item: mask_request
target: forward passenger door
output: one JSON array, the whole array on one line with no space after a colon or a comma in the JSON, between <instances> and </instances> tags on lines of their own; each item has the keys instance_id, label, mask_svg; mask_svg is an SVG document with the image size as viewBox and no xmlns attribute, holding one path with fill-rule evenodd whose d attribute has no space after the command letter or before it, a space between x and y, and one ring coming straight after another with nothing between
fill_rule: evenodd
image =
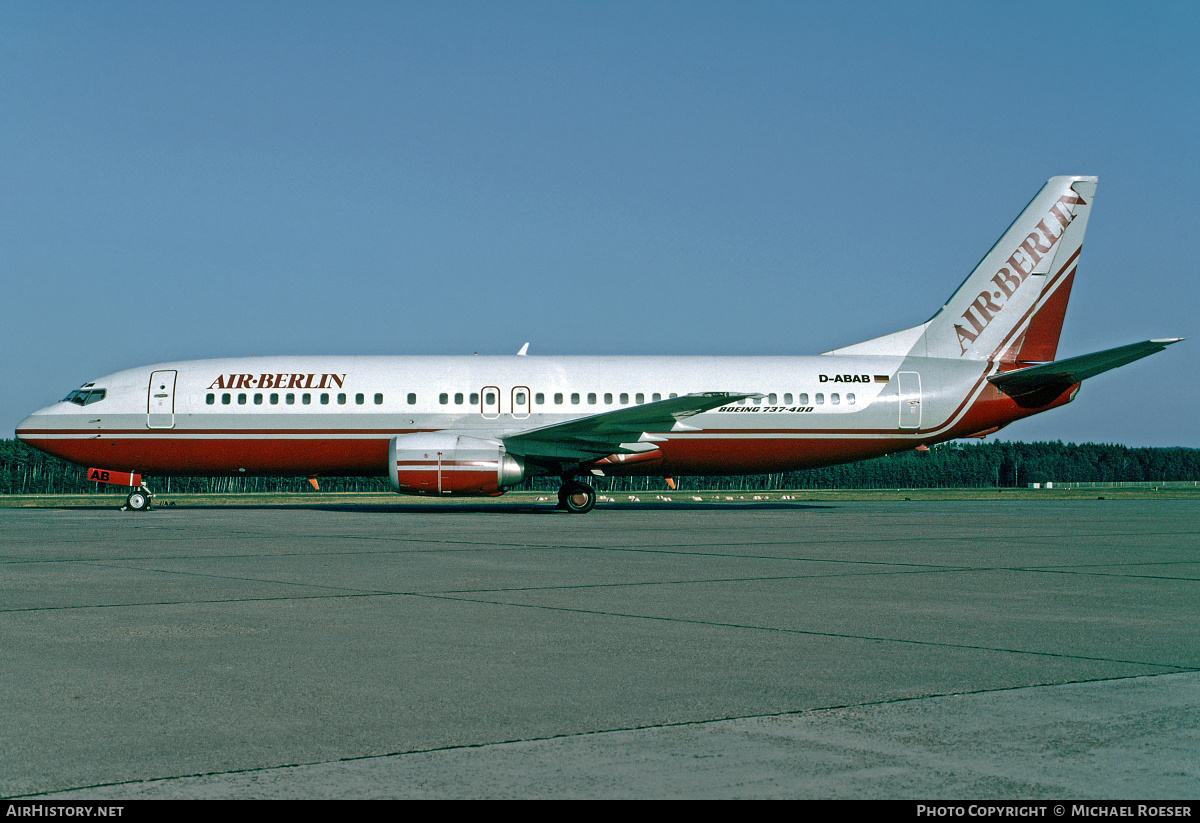
<instances>
[{"instance_id":1,"label":"forward passenger door","mask_svg":"<svg viewBox=\"0 0 1200 823\"><path fill-rule=\"evenodd\" d=\"M150 377L148 388L147 417L147 428L174 428L174 397L177 372L173 370L153 371Z\"/></svg>"}]
</instances>

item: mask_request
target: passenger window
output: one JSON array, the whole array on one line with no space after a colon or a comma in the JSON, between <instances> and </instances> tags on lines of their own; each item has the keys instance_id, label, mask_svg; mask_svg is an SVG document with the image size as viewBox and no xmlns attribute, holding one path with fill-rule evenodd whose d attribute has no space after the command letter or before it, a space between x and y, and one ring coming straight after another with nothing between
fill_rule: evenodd
<instances>
[{"instance_id":1,"label":"passenger window","mask_svg":"<svg viewBox=\"0 0 1200 823\"><path fill-rule=\"evenodd\" d=\"M306 405L311 404L311 395L308 393L302 393L301 400L302 404Z\"/></svg>"},{"instance_id":2,"label":"passenger window","mask_svg":"<svg viewBox=\"0 0 1200 823\"><path fill-rule=\"evenodd\" d=\"M365 397L363 393L356 393L355 398L355 403L358 405L363 405L365 402Z\"/></svg>"},{"instance_id":3,"label":"passenger window","mask_svg":"<svg viewBox=\"0 0 1200 823\"><path fill-rule=\"evenodd\" d=\"M824 393L817 393L815 396L815 400L816 404L820 405L824 404Z\"/></svg>"},{"instance_id":4,"label":"passenger window","mask_svg":"<svg viewBox=\"0 0 1200 823\"><path fill-rule=\"evenodd\" d=\"M661 400L662 399L661 394L656 392L657 393L653 393L652 398L652 402L657 402Z\"/></svg>"},{"instance_id":5,"label":"passenger window","mask_svg":"<svg viewBox=\"0 0 1200 823\"><path fill-rule=\"evenodd\" d=\"M785 405L791 405L793 401L793 397L791 393L785 393L783 396L783 401Z\"/></svg>"},{"instance_id":6,"label":"passenger window","mask_svg":"<svg viewBox=\"0 0 1200 823\"><path fill-rule=\"evenodd\" d=\"M846 397L848 405L854 405L856 402L856 397L854 393L848 393Z\"/></svg>"},{"instance_id":7,"label":"passenger window","mask_svg":"<svg viewBox=\"0 0 1200 823\"><path fill-rule=\"evenodd\" d=\"M554 398L554 404L562 404L564 401L564 395L561 393L555 393Z\"/></svg>"},{"instance_id":8,"label":"passenger window","mask_svg":"<svg viewBox=\"0 0 1200 823\"><path fill-rule=\"evenodd\" d=\"M277 405L279 402L279 393L272 393L269 397L269 403L272 405Z\"/></svg>"},{"instance_id":9,"label":"passenger window","mask_svg":"<svg viewBox=\"0 0 1200 823\"><path fill-rule=\"evenodd\" d=\"M208 393L206 396L206 405L215 405L215 395L212 393Z\"/></svg>"},{"instance_id":10,"label":"passenger window","mask_svg":"<svg viewBox=\"0 0 1200 823\"><path fill-rule=\"evenodd\" d=\"M580 404L580 393L571 393L571 404Z\"/></svg>"},{"instance_id":11,"label":"passenger window","mask_svg":"<svg viewBox=\"0 0 1200 823\"><path fill-rule=\"evenodd\" d=\"M620 403L624 405L629 403L629 397L628 393L620 393Z\"/></svg>"},{"instance_id":12,"label":"passenger window","mask_svg":"<svg viewBox=\"0 0 1200 823\"><path fill-rule=\"evenodd\" d=\"M830 401L832 405L840 404L840 394L836 393L832 393L830 397Z\"/></svg>"},{"instance_id":13,"label":"passenger window","mask_svg":"<svg viewBox=\"0 0 1200 823\"><path fill-rule=\"evenodd\" d=\"M439 403L443 405L448 404L449 400L449 395L446 393L439 393Z\"/></svg>"},{"instance_id":14,"label":"passenger window","mask_svg":"<svg viewBox=\"0 0 1200 823\"><path fill-rule=\"evenodd\" d=\"M526 394L523 392L517 392L515 397L515 401L518 406L524 406L526 403Z\"/></svg>"},{"instance_id":15,"label":"passenger window","mask_svg":"<svg viewBox=\"0 0 1200 823\"><path fill-rule=\"evenodd\" d=\"M295 395L292 393L288 393L285 398L286 405L293 405L295 402Z\"/></svg>"},{"instance_id":16,"label":"passenger window","mask_svg":"<svg viewBox=\"0 0 1200 823\"><path fill-rule=\"evenodd\" d=\"M229 405L231 402L231 395L227 393L223 393L221 400L223 405Z\"/></svg>"},{"instance_id":17,"label":"passenger window","mask_svg":"<svg viewBox=\"0 0 1200 823\"><path fill-rule=\"evenodd\" d=\"M636 404L643 404L645 401L645 397L644 393L637 393L635 396L635 400Z\"/></svg>"},{"instance_id":18,"label":"passenger window","mask_svg":"<svg viewBox=\"0 0 1200 823\"><path fill-rule=\"evenodd\" d=\"M593 392L588 394L588 403L594 405L597 401L597 394Z\"/></svg>"},{"instance_id":19,"label":"passenger window","mask_svg":"<svg viewBox=\"0 0 1200 823\"><path fill-rule=\"evenodd\" d=\"M454 400L455 404L459 405L463 404L465 399L463 393L459 392L454 394Z\"/></svg>"},{"instance_id":20,"label":"passenger window","mask_svg":"<svg viewBox=\"0 0 1200 823\"><path fill-rule=\"evenodd\" d=\"M490 406L494 406L497 402L496 396L493 392L489 391L485 393L484 399L485 405Z\"/></svg>"},{"instance_id":21,"label":"passenger window","mask_svg":"<svg viewBox=\"0 0 1200 823\"><path fill-rule=\"evenodd\" d=\"M414 392L407 395L407 403L410 405L415 405L417 401L417 396ZM375 394L375 404L377 405L382 404L383 394Z\"/></svg>"},{"instance_id":22,"label":"passenger window","mask_svg":"<svg viewBox=\"0 0 1200 823\"><path fill-rule=\"evenodd\" d=\"M247 395L244 393L239 393L237 400L239 405L245 405L247 401Z\"/></svg>"},{"instance_id":23,"label":"passenger window","mask_svg":"<svg viewBox=\"0 0 1200 823\"><path fill-rule=\"evenodd\" d=\"M260 393L255 393L253 401L255 405L261 405L263 402L263 395Z\"/></svg>"},{"instance_id":24,"label":"passenger window","mask_svg":"<svg viewBox=\"0 0 1200 823\"><path fill-rule=\"evenodd\" d=\"M613 395L610 393L604 393L604 404L612 404L613 400Z\"/></svg>"},{"instance_id":25,"label":"passenger window","mask_svg":"<svg viewBox=\"0 0 1200 823\"><path fill-rule=\"evenodd\" d=\"M327 393L322 393L320 396L320 402L323 406L329 404L330 399L330 395Z\"/></svg>"},{"instance_id":26,"label":"passenger window","mask_svg":"<svg viewBox=\"0 0 1200 823\"><path fill-rule=\"evenodd\" d=\"M384 397L382 393L376 393L373 399L375 405L382 405ZM409 403L413 405L416 401L416 394L409 394Z\"/></svg>"},{"instance_id":27,"label":"passenger window","mask_svg":"<svg viewBox=\"0 0 1200 823\"><path fill-rule=\"evenodd\" d=\"M347 396L343 393L339 393L337 397L337 401L339 405L344 405L347 401Z\"/></svg>"},{"instance_id":28,"label":"passenger window","mask_svg":"<svg viewBox=\"0 0 1200 823\"><path fill-rule=\"evenodd\" d=\"M767 399L769 405L776 405L778 401L776 393L769 393Z\"/></svg>"},{"instance_id":29,"label":"passenger window","mask_svg":"<svg viewBox=\"0 0 1200 823\"><path fill-rule=\"evenodd\" d=\"M475 392L470 394L470 401L471 405L475 405L479 403L479 393Z\"/></svg>"},{"instance_id":30,"label":"passenger window","mask_svg":"<svg viewBox=\"0 0 1200 823\"><path fill-rule=\"evenodd\" d=\"M544 393L536 393L535 396L535 403L538 405L544 405Z\"/></svg>"},{"instance_id":31,"label":"passenger window","mask_svg":"<svg viewBox=\"0 0 1200 823\"><path fill-rule=\"evenodd\" d=\"M809 395L806 393L800 393L798 400L799 404L803 406L807 406L809 402Z\"/></svg>"},{"instance_id":32,"label":"passenger window","mask_svg":"<svg viewBox=\"0 0 1200 823\"><path fill-rule=\"evenodd\" d=\"M678 397L677 393L670 393L669 396L669 398L674 398Z\"/></svg>"}]
</instances>

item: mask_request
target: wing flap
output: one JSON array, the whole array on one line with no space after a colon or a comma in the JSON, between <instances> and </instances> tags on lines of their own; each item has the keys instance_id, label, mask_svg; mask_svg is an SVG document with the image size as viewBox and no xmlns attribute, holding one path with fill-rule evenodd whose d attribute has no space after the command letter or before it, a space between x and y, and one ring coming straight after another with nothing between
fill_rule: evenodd
<instances>
[{"instance_id":1,"label":"wing flap","mask_svg":"<svg viewBox=\"0 0 1200 823\"><path fill-rule=\"evenodd\" d=\"M504 436L504 444L509 452L522 455L560 459L586 459L624 452L633 453L644 450L642 443L647 440L654 441L653 434L669 432L688 418L760 394L711 392L700 394L691 394L588 416Z\"/></svg>"}]
</instances>

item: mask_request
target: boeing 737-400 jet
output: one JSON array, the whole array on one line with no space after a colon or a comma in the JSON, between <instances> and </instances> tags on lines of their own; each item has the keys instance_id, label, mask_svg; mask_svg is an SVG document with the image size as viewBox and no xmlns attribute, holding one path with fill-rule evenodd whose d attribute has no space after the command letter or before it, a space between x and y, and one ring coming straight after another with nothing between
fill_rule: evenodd
<instances>
[{"instance_id":1,"label":"boeing 737-400 jet","mask_svg":"<svg viewBox=\"0 0 1200 823\"><path fill-rule=\"evenodd\" d=\"M1159 351L1179 339L1156 339L1056 361L1057 345L1096 188L1095 177L1061 176L1045 185L940 310L928 322L881 337L808 357L742 357L524 356L449 356L260 357L165 363L117 372L86 384L21 422L16 436L38 449L91 468L89 478L131 485L127 509L148 509L151 497L139 475L231 475L386 476L397 493L494 496L534 475L560 476L559 507L571 512L589 512L597 495L579 476L649 474L664 476L779 472L854 461L957 438L986 435L1018 419L1071 402L1085 379Z\"/></svg>"}]
</instances>

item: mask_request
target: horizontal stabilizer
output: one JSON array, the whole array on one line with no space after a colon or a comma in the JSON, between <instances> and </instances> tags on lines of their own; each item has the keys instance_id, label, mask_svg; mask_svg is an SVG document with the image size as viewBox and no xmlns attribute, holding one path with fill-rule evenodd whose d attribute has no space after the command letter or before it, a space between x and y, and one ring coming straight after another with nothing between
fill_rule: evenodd
<instances>
[{"instance_id":1,"label":"horizontal stabilizer","mask_svg":"<svg viewBox=\"0 0 1200 823\"><path fill-rule=\"evenodd\" d=\"M1158 352L1184 338L1171 338L1146 341L994 375L987 379L1007 394L1021 394L1051 385L1067 386Z\"/></svg>"}]
</instances>

